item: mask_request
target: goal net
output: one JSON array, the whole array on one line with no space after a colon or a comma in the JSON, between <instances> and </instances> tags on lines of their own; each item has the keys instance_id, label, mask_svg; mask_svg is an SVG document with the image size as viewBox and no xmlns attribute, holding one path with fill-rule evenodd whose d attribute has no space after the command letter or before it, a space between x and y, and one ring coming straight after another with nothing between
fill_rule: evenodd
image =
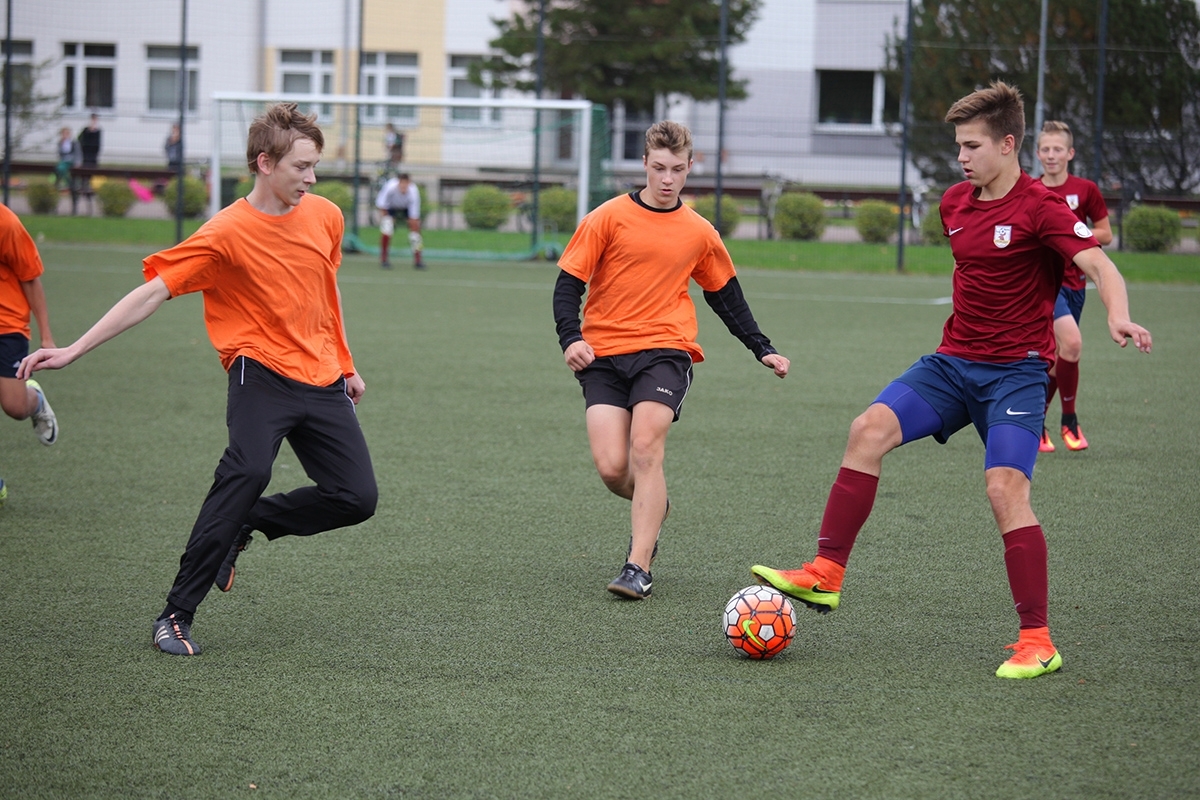
<instances>
[{"instance_id":1,"label":"goal net","mask_svg":"<svg viewBox=\"0 0 1200 800\"><path fill-rule=\"evenodd\" d=\"M373 202L384 181L401 171L409 174L420 190L427 257L527 258L559 251L581 217L611 194L605 175L609 139L604 108L583 100L488 99L244 93L216 93L213 102L210 214L247 192L246 136L252 120L274 102L295 102L308 113L316 113L326 141L314 191L340 201L347 216L346 249L371 252L378 239L379 216Z\"/></svg>"}]
</instances>

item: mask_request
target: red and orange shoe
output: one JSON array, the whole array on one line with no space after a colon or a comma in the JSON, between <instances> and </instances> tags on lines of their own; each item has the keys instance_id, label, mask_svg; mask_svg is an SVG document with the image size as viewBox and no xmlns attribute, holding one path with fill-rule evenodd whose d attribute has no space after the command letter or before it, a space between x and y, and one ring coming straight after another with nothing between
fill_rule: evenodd
<instances>
[{"instance_id":1,"label":"red and orange shoe","mask_svg":"<svg viewBox=\"0 0 1200 800\"><path fill-rule=\"evenodd\" d=\"M1061 430L1063 440L1069 451L1080 451L1088 449L1088 442L1079 426L1077 418L1072 415L1072 417L1064 419Z\"/></svg>"},{"instance_id":2,"label":"red and orange shoe","mask_svg":"<svg viewBox=\"0 0 1200 800\"><path fill-rule=\"evenodd\" d=\"M798 570L777 570L760 565L751 566L751 572L758 583L772 586L785 594L802 602L819 613L825 614L837 609L840 601L840 593L845 567L819 555L812 563L806 563Z\"/></svg>"},{"instance_id":3,"label":"red and orange shoe","mask_svg":"<svg viewBox=\"0 0 1200 800\"><path fill-rule=\"evenodd\" d=\"M1038 450L1041 453L1055 452L1056 447L1050 439L1047 429L1043 428Z\"/></svg>"},{"instance_id":4,"label":"red and orange shoe","mask_svg":"<svg viewBox=\"0 0 1200 800\"><path fill-rule=\"evenodd\" d=\"M1051 641L1047 627L1020 630L1018 642L1005 647L1014 651L1014 655L1001 665L996 672L996 676L1001 678L1024 679L1033 678L1056 671L1062 667L1062 657Z\"/></svg>"}]
</instances>

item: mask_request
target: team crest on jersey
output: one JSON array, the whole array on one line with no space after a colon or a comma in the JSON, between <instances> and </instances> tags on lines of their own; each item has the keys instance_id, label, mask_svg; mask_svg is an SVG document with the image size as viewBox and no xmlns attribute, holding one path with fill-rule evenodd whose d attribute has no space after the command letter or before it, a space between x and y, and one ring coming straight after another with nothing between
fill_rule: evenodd
<instances>
[{"instance_id":1,"label":"team crest on jersey","mask_svg":"<svg viewBox=\"0 0 1200 800\"><path fill-rule=\"evenodd\" d=\"M1079 205L1079 194L1067 194L1065 197L1066 202L1071 210L1076 210Z\"/></svg>"},{"instance_id":2,"label":"team crest on jersey","mask_svg":"<svg viewBox=\"0 0 1200 800\"><path fill-rule=\"evenodd\" d=\"M1012 225L996 225L994 229L994 237L993 242L995 246L1002 249L1008 247L1012 240Z\"/></svg>"}]
</instances>

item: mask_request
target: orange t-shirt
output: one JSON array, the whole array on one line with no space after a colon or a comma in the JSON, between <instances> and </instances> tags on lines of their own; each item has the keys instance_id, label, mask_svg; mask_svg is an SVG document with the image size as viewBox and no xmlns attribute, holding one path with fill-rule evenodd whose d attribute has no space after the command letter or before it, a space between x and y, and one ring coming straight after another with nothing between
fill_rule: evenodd
<instances>
[{"instance_id":1,"label":"orange t-shirt","mask_svg":"<svg viewBox=\"0 0 1200 800\"><path fill-rule=\"evenodd\" d=\"M21 284L39 277L45 271L35 244L15 213L6 206L0 205L0 335L19 333L30 339L31 334L30 321L31 309Z\"/></svg>"},{"instance_id":2,"label":"orange t-shirt","mask_svg":"<svg viewBox=\"0 0 1200 800\"><path fill-rule=\"evenodd\" d=\"M559 260L560 268L588 284L582 329L583 338L599 356L626 354L656 348L686 350L697 363L703 360L703 352L696 341L698 329L695 307L688 293L690 278L707 291L719 291L736 273L730 257L714 226L685 204L665 212L647 208L626 194L607 201L584 218Z\"/></svg>"},{"instance_id":3,"label":"orange t-shirt","mask_svg":"<svg viewBox=\"0 0 1200 800\"><path fill-rule=\"evenodd\" d=\"M205 323L210 339L227 371L238 356L251 358L284 376L309 385L326 386L355 373L345 336L335 275L340 264L344 219L339 208L324 198L309 194L287 214L276 216L259 212L243 198L219 212L183 243L145 258L142 270L147 281L161 276L172 297L198 291L203 293Z\"/></svg>"}]
</instances>

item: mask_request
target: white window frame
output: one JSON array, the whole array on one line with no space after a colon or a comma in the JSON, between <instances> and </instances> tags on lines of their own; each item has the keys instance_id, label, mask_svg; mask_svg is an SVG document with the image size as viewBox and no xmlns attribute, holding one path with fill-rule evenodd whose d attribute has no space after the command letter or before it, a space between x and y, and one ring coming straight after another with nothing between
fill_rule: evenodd
<instances>
[{"instance_id":1,"label":"white window frame","mask_svg":"<svg viewBox=\"0 0 1200 800\"><path fill-rule=\"evenodd\" d=\"M34 42L30 40L14 40L11 62L13 69L14 84L17 76L23 70L30 80L29 90L36 95L36 88L32 84L34 64ZM0 58L5 58L7 51L7 40L0 41ZM0 106L7 102L7 98L0 95Z\"/></svg>"},{"instance_id":2,"label":"white window frame","mask_svg":"<svg viewBox=\"0 0 1200 800\"><path fill-rule=\"evenodd\" d=\"M179 45L146 45L146 65L147 87L146 106L148 114L167 117L178 115L179 55ZM199 100L199 46L190 44L187 49L188 91L187 116L193 116L198 112ZM156 107L152 105L155 95L153 89L155 72L168 74L173 82L172 105Z\"/></svg>"},{"instance_id":3,"label":"white window frame","mask_svg":"<svg viewBox=\"0 0 1200 800\"><path fill-rule=\"evenodd\" d=\"M363 63L361 67L361 93L365 95L378 96L390 101L379 106L371 105L362 107L364 121L372 123L390 122L399 127L416 127L419 121L415 106L393 103L393 98L415 97L419 95L420 83L419 54L410 52L363 52Z\"/></svg>"},{"instance_id":4,"label":"white window frame","mask_svg":"<svg viewBox=\"0 0 1200 800\"><path fill-rule=\"evenodd\" d=\"M333 50L313 50L302 48L279 48L277 59L278 70L277 91L287 94L317 94L330 95L334 94L335 59ZM321 103L317 109L318 120L329 121L333 118L333 108L331 104ZM302 76L308 78L307 90L287 86L288 79ZM308 61L302 61L296 57L307 53ZM312 110L306 107L305 112Z\"/></svg>"},{"instance_id":5,"label":"white window frame","mask_svg":"<svg viewBox=\"0 0 1200 800\"><path fill-rule=\"evenodd\" d=\"M102 111L115 112L118 93L117 58L117 42L63 42L64 51L62 61L64 73L71 72L73 84L71 88L75 101L74 105L66 105L64 91L64 109L76 111L88 110L97 113ZM107 69L111 75L111 105L87 105L87 73L89 69ZM87 54L88 47L112 48L113 54L109 56L105 55ZM70 54L66 53L66 47L72 47L75 51Z\"/></svg>"},{"instance_id":6,"label":"white window frame","mask_svg":"<svg viewBox=\"0 0 1200 800\"><path fill-rule=\"evenodd\" d=\"M477 86L468 80L470 62L481 61L484 56L477 54L460 54L447 55L446 96L479 99L499 99L497 91ZM447 110L447 124L451 125L485 127L499 124L502 119L502 110L498 108L453 107ZM469 93L459 93L455 87L459 87Z\"/></svg>"},{"instance_id":7,"label":"white window frame","mask_svg":"<svg viewBox=\"0 0 1200 800\"><path fill-rule=\"evenodd\" d=\"M817 87L814 117L817 121L814 129L820 132L849 133L884 133L888 130L885 115L886 84L882 71L839 69L817 69L816 73ZM820 97L823 90L821 78L822 74L833 72L859 72L864 73L873 72L871 106L871 121L867 123L825 122L820 120Z\"/></svg>"}]
</instances>

